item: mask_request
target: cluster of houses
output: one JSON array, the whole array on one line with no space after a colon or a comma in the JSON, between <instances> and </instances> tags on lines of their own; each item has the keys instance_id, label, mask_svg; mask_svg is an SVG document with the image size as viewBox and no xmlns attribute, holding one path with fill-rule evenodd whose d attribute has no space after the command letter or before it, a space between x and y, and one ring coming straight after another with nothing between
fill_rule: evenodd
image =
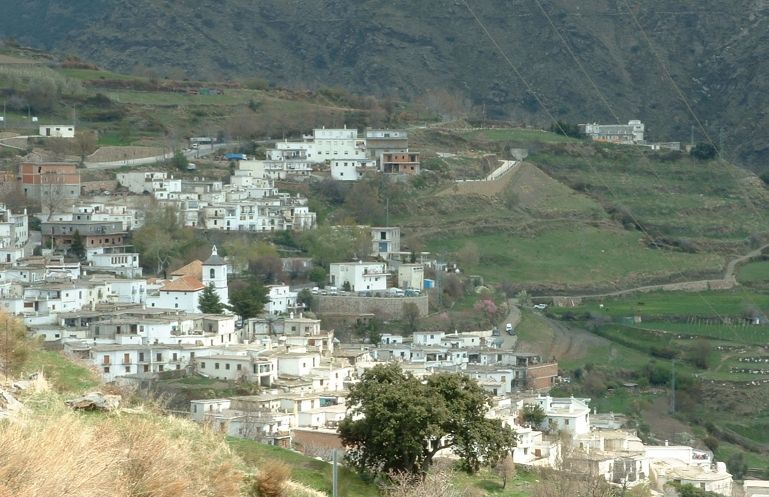
<instances>
[{"instance_id":1,"label":"cluster of houses","mask_svg":"<svg viewBox=\"0 0 769 497\"><path fill-rule=\"evenodd\" d=\"M191 401L189 414L193 420L234 437L248 438L295 449L315 457L330 458L335 450L344 450L337 432L338 425L347 413L345 394L350 385L355 383L363 371L380 363L398 361L404 370L420 378L443 371L460 372L475 378L492 396L492 406L487 415L501 420L516 431L519 440L512 453L514 463L531 467L565 470L590 477L603 479L626 489L643 483L655 491L663 492L667 483L690 484L699 489L727 496L732 496L732 477L722 462L714 462L712 453L683 445L645 445L632 429L624 429L628 419L620 415L594 413L589 406L590 398L553 398L547 393L557 374L557 364L543 362L536 355L519 353L500 348L490 331L469 332L448 334L433 331L415 333L411 338L383 335L380 345L368 347L340 345L326 352L329 363L318 370L330 373L319 375L316 369L301 378L279 375L270 387L255 395ZM528 422L524 413L535 405L544 416L541 422ZM449 449L438 456L455 457ZM345 376L335 382L337 371ZM265 359L274 357L269 353L258 357Z\"/></svg>"},{"instance_id":2,"label":"cluster of houses","mask_svg":"<svg viewBox=\"0 0 769 497\"><path fill-rule=\"evenodd\" d=\"M309 175L313 168L321 164L329 164L331 178L340 181L355 181L361 179L368 172L377 172L388 175L410 176L420 174L419 153L408 150L408 133L404 130L388 130L372 129L366 130L363 137L358 137L358 130L344 128L338 129L317 128L313 130L313 134L303 136L301 141L287 141L277 142L275 148L267 151L267 159L263 161L249 161L269 172L270 177L283 179L288 175Z\"/></svg>"}]
</instances>

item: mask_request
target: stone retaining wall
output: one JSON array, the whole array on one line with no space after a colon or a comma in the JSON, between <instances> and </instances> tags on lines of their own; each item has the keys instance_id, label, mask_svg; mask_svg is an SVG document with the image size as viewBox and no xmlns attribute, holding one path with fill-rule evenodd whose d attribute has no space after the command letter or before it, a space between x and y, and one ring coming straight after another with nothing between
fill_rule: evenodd
<instances>
[{"instance_id":1,"label":"stone retaining wall","mask_svg":"<svg viewBox=\"0 0 769 497\"><path fill-rule=\"evenodd\" d=\"M412 297L364 297L349 295L319 295L315 297L317 303L316 307L318 314L354 315L375 313L386 319L401 319L404 305L408 303L415 303L419 311L419 317L425 317L428 313L428 299L427 295Z\"/></svg>"}]
</instances>

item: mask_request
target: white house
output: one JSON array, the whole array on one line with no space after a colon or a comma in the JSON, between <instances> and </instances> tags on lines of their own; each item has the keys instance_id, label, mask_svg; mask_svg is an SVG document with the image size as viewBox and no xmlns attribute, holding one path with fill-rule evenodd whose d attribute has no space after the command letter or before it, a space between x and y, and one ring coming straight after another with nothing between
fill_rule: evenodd
<instances>
[{"instance_id":1,"label":"white house","mask_svg":"<svg viewBox=\"0 0 769 497\"><path fill-rule=\"evenodd\" d=\"M366 160L356 160L344 158L345 159L334 159L330 161L330 168L331 178L338 181L356 181L362 178L366 170L376 171L376 161Z\"/></svg>"},{"instance_id":2,"label":"white house","mask_svg":"<svg viewBox=\"0 0 769 497\"><path fill-rule=\"evenodd\" d=\"M297 292L292 292L288 285L279 284L281 285L267 285L268 295L267 294L269 300L265 307L265 311L270 314L273 315L285 314L295 309L296 307Z\"/></svg>"},{"instance_id":3,"label":"white house","mask_svg":"<svg viewBox=\"0 0 769 497\"><path fill-rule=\"evenodd\" d=\"M90 259L92 264L91 269L94 270L112 273L125 278L137 278L142 276L142 269L139 263L139 253L106 253L104 254L93 254Z\"/></svg>"},{"instance_id":4,"label":"white house","mask_svg":"<svg viewBox=\"0 0 769 497\"><path fill-rule=\"evenodd\" d=\"M405 289L414 289L421 290L424 285L424 264L408 264L402 264L398 265L397 274L399 287Z\"/></svg>"},{"instance_id":5,"label":"white house","mask_svg":"<svg viewBox=\"0 0 769 497\"><path fill-rule=\"evenodd\" d=\"M630 120L627 125L621 124L613 124L607 125L594 123L588 124L579 124L580 130L594 141L608 142L622 144L629 144L642 143L644 140L644 124L638 120Z\"/></svg>"},{"instance_id":6,"label":"white house","mask_svg":"<svg viewBox=\"0 0 769 497\"><path fill-rule=\"evenodd\" d=\"M330 285L335 286L341 289L349 285L349 289L354 292L371 291L384 291L387 287L387 269L385 263L371 262L350 262L346 263L331 263L329 269L329 277Z\"/></svg>"},{"instance_id":7,"label":"white house","mask_svg":"<svg viewBox=\"0 0 769 497\"><path fill-rule=\"evenodd\" d=\"M572 436L590 432L590 412L589 403L590 399L584 398L555 398L548 395L541 396L536 396L535 403L545 411L546 418L543 424L543 428L548 428L552 426L553 429L570 433Z\"/></svg>"},{"instance_id":8,"label":"white house","mask_svg":"<svg viewBox=\"0 0 769 497\"><path fill-rule=\"evenodd\" d=\"M362 160L366 158L365 139L358 139L356 129L345 129L327 129L323 128L313 129L313 136L303 136L303 142L277 142L275 149L280 150L303 151L308 162L321 163L327 160L338 159L355 159Z\"/></svg>"},{"instance_id":9,"label":"white house","mask_svg":"<svg viewBox=\"0 0 769 497\"><path fill-rule=\"evenodd\" d=\"M191 313L198 312L199 299L205 287L205 285L193 276L184 276L174 280L165 282L158 290L156 295L148 295L147 300L147 306L168 309L176 309Z\"/></svg>"},{"instance_id":10,"label":"white house","mask_svg":"<svg viewBox=\"0 0 769 497\"><path fill-rule=\"evenodd\" d=\"M90 358L103 377L104 381L109 382L126 375L150 375L163 372L184 369L191 365L193 359L215 353L215 349L185 345L151 345L130 344L126 345L96 345L90 349Z\"/></svg>"},{"instance_id":11,"label":"white house","mask_svg":"<svg viewBox=\"0 0 769 497\"><path fill-rule=\"evenodd\" d=\"M320 363L320 354L307 352L288 352L277 355L278 369L278 376L286 375L294 377L304 377L310 374Z\"/></svg>"},{"instance_id":12,"label":"white house","mask_svg":"<svg viewBox=\"0 0 769 497\"><path fill-rule=\"evenodd\" d=\"M39 135L45 137L68 138L75 138L75 129L74 125L41 125L39 128Z\"/></svg>"},{"instance_id":13,"label":"white house","mask_svg":"<svg viewBox=\"0 0 769 497\"><path fill-rule=\"evenodd\" d=\"M10 263L15 262L25 256L24 247L29 239L28 218L26 208L16 212L14 212L4 204L0 204L0 262Z\"/></svg>"},{"instance_id":14,"label":"white house","mask_svg":"<svg viewBox=\"0 0 769 497\"><path fill-rule=\"evenodd\" d=\"M176 179L168 176L166 172L152 171L154 172L137 172L117 173L116 178L120 185L126 188L132 193L141 194L145 192L156 194L159 193L161 198L168 198L168 193L178 193L182 191L182 183L180 179Z\"/></svg>"},{"instance_id":15,"label":"white house","mask_svg":"<svg viewBox=\"0 0 769 497\"><path fill-rule=\"evenodd\" d=\"M415 331L413 334L413 342L414 346L440 346L444 337L446 332L440 331Z\"/></svg>"},{"instance_id":16,"label":"white house","mask_svg":"<svg viewBox=\"0 0 769 497\"><path fill-rule=\"evenodd\" d=\"M112 292L117 296L117 303L125 303L140 304L146 302L147 290L147 281L143 279L128 279L121 278L117 279L114 279L111 283Z\"/></svg>"},{"instance_id":17,"label":"white house","mask_svg":"<svg viewBox=\"0 0 769 497\"><path fill-rule=\"evenodd\" d=\"M258 357L250 354L213 354L208 356L195 358L194 362L196 371L207 376L221 380L234 381L243 380L258 384L268 389L277 378L276 359Z\"/></svg>"},{"instance_id":18,"label":"white house","mask_svg":"<svg viewBox=\"0 0 769 497\"><path fill-rule=\"evenodd\" d=\"M390 254L400 252L401 248L400 239L400 227L371 227L372 251L371 255L380 257L384 259L388 259Z\"/></svg>"}]
</instances>

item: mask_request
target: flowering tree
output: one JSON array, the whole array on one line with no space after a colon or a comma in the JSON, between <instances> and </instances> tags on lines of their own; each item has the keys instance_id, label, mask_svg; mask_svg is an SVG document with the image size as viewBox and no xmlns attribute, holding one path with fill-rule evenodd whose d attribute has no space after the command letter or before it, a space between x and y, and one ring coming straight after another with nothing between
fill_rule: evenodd
<instances>
[{"instance_id":1,"label":"flowering tree","mask_svg":"<svg viewBox=\"0 0 769 497\"><path fill-rule=\"evenodd\" d=\"M490 326L494 327L506 312L506 307L502 305L497 305L491 298L485 297L477 301L474 306L474 310L483 314Z\"/></svg>"}]
</instances>

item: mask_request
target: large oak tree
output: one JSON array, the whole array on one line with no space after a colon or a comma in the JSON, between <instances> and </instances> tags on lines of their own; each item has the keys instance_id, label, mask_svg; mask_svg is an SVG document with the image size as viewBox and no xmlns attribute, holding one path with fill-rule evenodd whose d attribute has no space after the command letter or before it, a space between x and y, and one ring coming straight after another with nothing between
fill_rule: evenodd
<instances>
[{"instance_id":1,"label":"large oak tree","mask_svg":"<svg viewBox=\"0 0 769 497\"><path fill-rule=\"evenodd\" d=\"M398 472L425 473L440 450L450 448L460 457L466 469L476 472L482 464L494 465L515 446L515 433L498 419L487 419L490 397L473 379L458 373L442 373L431 375L425 382L404 371L394 363L374 367L363 374L360 382L352 386L347 400L350 408L339 428L340 437L347 449L347 460L361 472L370 474Z\"/></svg>"}]
</instances>

